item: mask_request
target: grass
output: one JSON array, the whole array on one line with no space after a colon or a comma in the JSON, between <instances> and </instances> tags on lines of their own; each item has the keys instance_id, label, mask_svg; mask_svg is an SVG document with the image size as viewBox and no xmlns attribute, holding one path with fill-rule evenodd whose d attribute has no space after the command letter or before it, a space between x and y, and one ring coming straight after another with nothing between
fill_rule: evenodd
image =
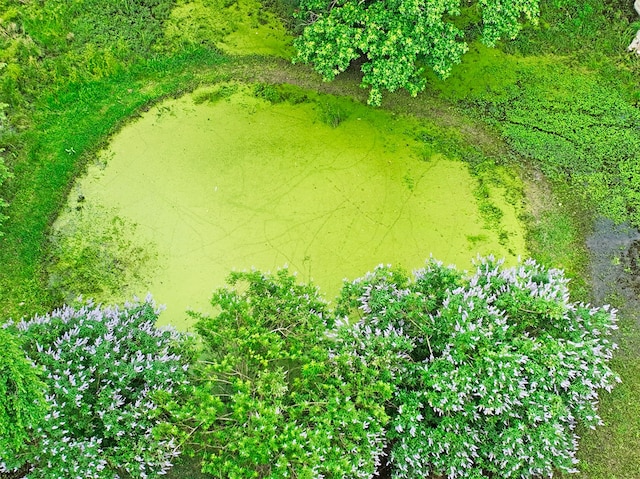
<instances>
[{"instance_id":1,"label":"grass","mask_svg":"<svg viewBox=\"0 0 640 479\"><path fill-rule=\"evenodd\" d=\"M640 477L640 463L637 452L640 445L640 361L637 354L640 349L640 320L637 304L631 308L622 301L617 341L620 348L611 363L612 367L621 377L622 382L616 386L610 394L604 393L600 394L600 416L605 424L593 430L578 431L582 437L578 453L580 474L568 476L580 479L635 479ZM621 300L612 296L611 301L614 305Z\"/></svg>"}]
</instances>

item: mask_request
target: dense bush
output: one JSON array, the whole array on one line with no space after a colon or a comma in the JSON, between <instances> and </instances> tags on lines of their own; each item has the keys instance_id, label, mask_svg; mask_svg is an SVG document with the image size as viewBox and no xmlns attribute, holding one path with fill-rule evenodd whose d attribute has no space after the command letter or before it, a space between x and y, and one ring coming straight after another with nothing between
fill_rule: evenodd
<instances>
[{"instance_id":1,"label":"dense bush","mask_svg":"<svg viewBox=\"0 0 640 479\"><path fill-rule=\"evenodd\" d=\"M37 370L34 366L25 356L13 334L7 330L0 327L0 471L10 470L20 465L20 459L25 452L27 444L34 434L34 429L38 427L47 410L44 398L45 385L41 380Z\"/></svg>"},{"instance_id":2,"label":"dense bush","mask_svg":"<svg viewBox=\"0 0 640 479\"><path fill-rule=\"evenodd\" d=\"M345 287L338 311L361 315L358 326L395 332L412 343L394 387L389 438L392 445L390 460L393 478L422 478L434 474L451 478L514 477L524 478L551 475L555 470L570 471L575 470L577 439L575 428L579 424L595 427L600 421L596 411L598 389L610 390L617 378L607 365L615 346L608 337L615 326L615 313L607 307L599 308L570 302L565 278L560 270L547 270L530 260L510 269L491 259L479 259L474 274L467 276L432 260L410 280L404 275L383 266Z\"/></svg>"},{"instance_id":3,"label":"dense bush","mask_svg":"<svg viewBox=\"0 0 640 479\"><path fill-rule=\"evenodd\" d=\"M202 470L220 478L309 478L372 477L380 463L386 441L385 426L388 420L384 402L390 399L397 353L408 347L404 338L382 334L372 335L363 350L359 329L340 327L331 333L327 330L328 308L313 286L295 284L295 278L283 270L272 276L257 272L232 274L229 281L231 288L219 290L213 295L212 304L220 310L215 316L195 315L198 320L196 327L203 340L204 355L188 395L192 399L186 406L173 408L174 417L182 430L182 440L189 451L202 457ZM177 426L171 432L178 434Z\"/></svg>"},{"instance_id":4,"label":"dense bush","mask_svg":"<svg viewBox=\"0 0 640 479\"><path fill-rule=\"evenodd\" d=\"M426 87L425 70L431 69L442 78L446 78L468 48L464 28L469 22L482 31L482 40L491 47L501 38L514 38L520 30L524 21L536 22L539 9L539 0L529 0L462 2L458 0L447 0L435 2L421 0L364 2L360 1L301 0L298 15L306 27L295 43L297 51L296 61L312 64L316 71L327 81L333 80L339 73L343 72L356 60L362 60L362 86L370 89L369 104L380 105L383 90L394 91L403 88L414 96Z\"/></svg>"},{"instance_id":5,"label":"dense bush","mask_svg":"<svg viewBox=\"0 0 640 479\"><path fill-rule=\"evenodd\" d=\"M113 307L105 308L88 305L79 309L65 307L43 317L37 316L28 321L21 321L13 326L19 334L28 357L44 370L44 380L47 386L46 398L49 408L42 424L35 432L31 446L22 457L21 463L32 466L27 478L117 478L123 476L137 478L155 477L168 469L178 450L172 442L157 439L152 430L162 419L157 403L185 384L187 364L190 358L190 338L171 330L154 328L157 312L149 299L142 303L126 304L123 308Z\"/></svg>"}]
</instances>

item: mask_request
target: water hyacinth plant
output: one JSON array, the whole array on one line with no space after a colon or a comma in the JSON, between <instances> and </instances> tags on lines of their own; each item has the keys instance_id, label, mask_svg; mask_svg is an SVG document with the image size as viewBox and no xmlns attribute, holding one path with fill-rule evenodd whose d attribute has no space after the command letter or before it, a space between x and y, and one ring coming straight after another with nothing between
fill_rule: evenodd
<instances>
[{"instance_id":1,"label":"water hyacinth plant","mask_svg":"<svg viewBox=\"0 0 640 479\"><path fill-rule=\"evenodd\" d=\"M601 422L597 412L598 389L610 390L619 378L607 365L615 346L609 337L616 324L615 312L607 307L598 308L570 302L566 279L561 271L543 267L530 260L508 269L490 257L478 259L474 274L466 275L432 260L410 280L407 276L387 267L381 267L344 287L338 310L342 314L349 314L361 330L365 325L374 330L391 330L406 337L412 346L406 353L391 402L393 410L388 437L392 445L389 460L393 478L423 478L433 474L450 478L480 479L485 477L518 478L549 477L556 471L575 472L578 424L596 427Z\"/></svg>"},{"instance_id":2,"label":"water hyacinth plant","mask_svg":"<svg viewBox=\"0 0 640 479\"><path fill-rule=\"evenodd\" d=\"M48 388L46 395L49 410L42 424L35 432L32 445L21 458L22 465L31 466L26 478L110 478L128 477L144 479L164 474L170 467L178 451L173 442L157 439L153 430L162 420L159 401L185 384L188 364L192 358L191 338L171 329L159 329L154 326L158 313L149 297L143 302L136 302L119 307L102 307L89 304L78 309L65 307L45 316L39 316L10 325L21 338L28 357L44 371L43 378Z\"/></svg>"}]
</instances>

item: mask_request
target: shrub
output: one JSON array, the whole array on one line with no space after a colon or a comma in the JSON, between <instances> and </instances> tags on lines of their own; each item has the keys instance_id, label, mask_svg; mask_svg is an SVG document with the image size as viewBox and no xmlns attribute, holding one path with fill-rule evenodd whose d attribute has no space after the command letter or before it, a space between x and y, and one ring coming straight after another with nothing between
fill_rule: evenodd
<instances>
[{"instance_id":1,"label":"shrub","mask_svg":"<svg viewBox=\"0 0 640 479\"><path fill-rule=\"evenodd\" d=\"M157 439L152 430L162 419L157 401L185 384L190 345L189 338L170 329L158 329L153 326L158 314L149 298L141 303L126 304L123 308L87 305L78 309L65 307L43 317L39 316L15 324L28 357L44 370L48 389L46 397L50 409L37 433L30 452L24 461L32 466L27 478L116 478L124 475L134 478L155 477L168 469L178 450L172 442Z\"/></svg>"},{"instance_id":2,"label":"shrub","mask_svg":"<svg viewBox=\"0 0 640 479\"><path fill-rule=\"evenodd\" d=\"M18 467L27 443L33 436L33 431L39 424L46 412L46 405L44 399L44 391L45 387L36 368L25 356L13 334L6 329L0 328L0 395L0 472L5 472Z\"/></svg>"},{"instance_id":3,"label":"shrub","mask_svg":"<svg viewBox=\"0 0 640 479\"><path fill-rule=\"evenodd\" d=\"M432 474L458 478L550 476L556 470L575 471L577 439L575 430L578 423L593 427L601 422L596 411L599 388L609 390L618 378L607 365L615 346L608 337L615 326L615 312L607 307L599 308L569 302L566 278L561 271L543 268L531 260L506 269L501 262L488 258L477 261L475 274L465 275L432 260L411 279L384 266L345 287L337 310L349 313L360 329L392 330L401 333L411 345L395 383L389 432L392 447L389 460L393 478L422 478Z\"/></svg>"},{"instance_id":4,"label":"shrub","mask_svg":"<svg viewBox=\"0 0 640 479\"><path fill-rule=\"evenodd\" d=\"M327 327L333 327L328 308L315 287L296 284L294 277L283 269L274 276L258 272L232 273L229 280L230 288L217 290L211 304L219 310L215 316L193 314L198 320L196 327L202 338L204 353L189 393L191 400L186 406L172 408L178 426L169 431L179 435L191 453L202 456L202 470L219 478L349 477L371 478L379 466L386 442L385 425L387 421L385 402L391 398L396 352L407 348L406 340L389 333L376 333L368 329L337 327L329 333ZM367 349L363 350L362 336L369 338Z\"/></svg>"}]
</instances>

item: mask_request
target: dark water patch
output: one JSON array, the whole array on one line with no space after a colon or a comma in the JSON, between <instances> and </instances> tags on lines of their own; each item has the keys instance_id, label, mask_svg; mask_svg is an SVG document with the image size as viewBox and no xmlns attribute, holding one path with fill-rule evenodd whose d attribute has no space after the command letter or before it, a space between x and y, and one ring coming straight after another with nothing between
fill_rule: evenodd
<instances>
[{"instance_id":1,"label":"dark water patch","mask_svg":"<svg viewBox=\"0 0 640 479\"><path fill-rule=\"evenodd\" d=\"M592 282L593 298L596 303L601 303L615 301L626 305L625 309L640 310L640 231L625 224L617 225L610 220L601 217L595 222L593 234L587 239L587 244L590 254L590 273Z\"/></svg>"}]
</instances>

